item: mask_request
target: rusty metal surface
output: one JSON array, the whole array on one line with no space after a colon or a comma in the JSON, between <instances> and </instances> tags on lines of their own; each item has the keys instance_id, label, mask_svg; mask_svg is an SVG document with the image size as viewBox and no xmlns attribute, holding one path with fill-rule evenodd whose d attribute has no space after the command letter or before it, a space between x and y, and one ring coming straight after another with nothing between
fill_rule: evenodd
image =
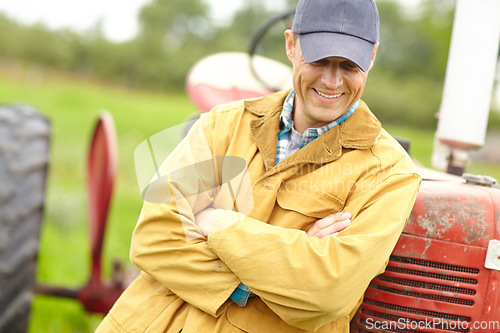
<instances>
[{"instance_id":1,"label":"rusty metal surface","mask_svg":"<svg viewBox=\"0 0 500 333\"><path fill-rule=\"evenodd\" d=\"M492 270L494 271L490 271L490 277L488 285L488 295L484 301L484 305L483 314L482 320L486 322L493 321L500 321L500 271L496 271ZM500 195L493 195L492 200L495 206L495 220L496 232L495 239L500 240ZM496 333L500 332L500 330L498 330Z\"/></svg>"},{"instance_id":2,"label":"rusty metal surface","mask_svg":"<svg viewBox=\"0 0 500 333\"><path fill-rule=\"evenodd\" d=\"M490 271L490 277L488 287L488 294L487 294L483 304L483 312L482 321L486 322L495 321L500 321L500 271ZM496 333L500 332L500 328Z\"/></svg>"},{"instance_id":3,"label":"rusty metal surface","mask_svg":"<svg viewBox=\"0 0 500 333\"><path fill-rule=\"evenodd\" d=\"M432 239L436 239L465 244L486 247L490 239L497 237L500 223L496 222L499 209L497 200L500 196L500 190L491 188L454 183L435 181L424 181L421 188L411 215L404 232L408 234L417 235Z\"/></svg>"},{"instance_id":4,"label":"rusty metal surface","mask_svg":"<svg viewBox=\"0 0 500 333\"><path fill-rule=\"evenodd\" d=\"M497 206L496 216L496 220L497 234L498 236L500 233L500 202Z\"/></svg>"},{"instance_id":5,"label":"rusty metal surface","mask_svg":"<svg viewBox=\"0 0 500 333\"><path fill-rule=\"evenodd\" d=\"M496 195L492 196L492 201L494 202L495 206L495 211L496 209L495 216L496 234L495 239L500 239L500 195Z\"/></svg>"}]
</instances>

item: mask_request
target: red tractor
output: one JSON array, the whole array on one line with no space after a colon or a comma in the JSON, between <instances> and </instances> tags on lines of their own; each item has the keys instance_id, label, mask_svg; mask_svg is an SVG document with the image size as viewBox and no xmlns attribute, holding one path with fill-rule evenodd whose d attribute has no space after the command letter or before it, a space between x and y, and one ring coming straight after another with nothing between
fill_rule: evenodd
<instances>
[{"instance_id":1,"label":"red tractor","mask_svg":"<svg viewBox=\"0 0 500 333\"><path fill-rule=\"evenodd\" d=\"M469 151L483 144L500 38L500 2L488 0L458 0L437 138L436 165L447 168L448 174L421 168L423 182L408 223L390 258L385 272L373 279L365 294L364 300L351 324L351 332L481 332L500 333L500 191L495 180L489 177L463 174ZM90 147L87 176L92 258L91 276L86 286L73 290L36 284L34 278L39 231L43 210L45 175L48 159L49 124L31 108L18 106L0 106L0 332L25 332L33 292L78 299L89 312L106 313L125 287L116 266L114 280L106 283L101 277L101 253L108 209L116 168L116 145L112 119L104 114L98 121ZM254 55L255 46L273 22L293 16L293 10L267 21L255 36L250 54L224 53L207 57L194 66L188 77L186 90L203 113L215 105L237 99L260 96L289 85L291 69L275 61ZM483 69L475 73L463 71L472 57ZM473 119L464 115L473 109L476 115ZM470 106L467 95L474 95ZM477 101L485 101L484 105L478 105ZM234 71L239 71L235 81Z\"/></svg>"}]
</instances>

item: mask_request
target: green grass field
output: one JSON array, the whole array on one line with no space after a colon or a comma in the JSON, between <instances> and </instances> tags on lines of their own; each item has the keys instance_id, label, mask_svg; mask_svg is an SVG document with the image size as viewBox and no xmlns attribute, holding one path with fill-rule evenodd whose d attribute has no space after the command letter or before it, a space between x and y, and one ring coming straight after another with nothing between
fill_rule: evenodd
<instances>
[{"instance_id":1,"label":"green grass field","mask_svg":"<svg viewBox=\"0 0 500 333\"><path fill-rule=\"evenodd\" d=\"M138 144L152 135L186 120L196 109L184 93L166 94L131 91L114 87L87 83L61 77L51 78L42 82L27 81L21 77L9 78L0 76L0 104L23 103L32 105L50 120L52 128L49 171L46 196L45 215L42 229L37 280L44 283L69 288L79 287L86 283L89 275L90 260L86 189L86 162L91 135L100 111L108 110L114 118L119 148L119 169L109 216L103 260L105 274L109 275L112 261L117 258L129 265L128 254L131 237L142 203L136 179L133 154ZM78 302L66 299L37 296L33 304L30 332L61 332L93 332L101 319L101 315L87 315Z\"/></svg>"},{"instance_id":2,"label":"green grass field","mask_svg":"<svg viewBox=\"0 0 500 333\"><path fill-rule=\"evenodd\" d=\"M142 202L135 177L133 153L138 144L150 136L185 120L197 110L184 93L157 93L130 91L124 89L59 77L46 79L42 81L29 81L24 77L8 77L4 75L0 80L0 103L23 102L34 106L50 119L52 129L50 166L47 186L45 216L42 228L37 280L44 283L71 288L82 286L88 279L90 261L85 178L85 166L90 135L100 110L108 110L113 116L118 136L119 154L119 172L109 217L103 260L105 274L109 275L112 260L119 259L129 266L128 256L131 234L136 222ZM77 301L36 295L33 306L29 332L40 333L93 332L103 316L87 314ZM412 142L411 151L416 160L429 167L434 132L399 126L387 126L388 130L394 135L409 138ZM500 167L474 162L467 171L478 173L485 173L500 178Z\"/></svg>"}]
</instances>

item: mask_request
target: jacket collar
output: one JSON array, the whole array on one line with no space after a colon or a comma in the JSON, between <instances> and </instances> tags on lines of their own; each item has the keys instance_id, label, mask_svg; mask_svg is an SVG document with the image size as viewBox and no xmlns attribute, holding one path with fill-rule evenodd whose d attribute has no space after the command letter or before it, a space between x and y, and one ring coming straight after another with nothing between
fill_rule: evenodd
<instances>
[{"instance_id":1,"label":"jacket collar","mask_svg":"<svg viewBox=\"0 0 500 333\"><path fill-rule=\"evenodd\" d=\"M365 103L361 102L360 106L346 121L332 129L295 153L293 158L287 158L277 166L280 171L291 164L304 163L327 163L338 159L342 154L342 148L355 149L367 149L376 143L381 131L381 125L377 118L373 115ZM275 93L262 98L245 101L245 109L258 117L250 122L253 139L263 156L267 170L273 169L275 162L279 129L279 117L281 113L284 101L290 90Z\"/></svg>"}]
</instances>

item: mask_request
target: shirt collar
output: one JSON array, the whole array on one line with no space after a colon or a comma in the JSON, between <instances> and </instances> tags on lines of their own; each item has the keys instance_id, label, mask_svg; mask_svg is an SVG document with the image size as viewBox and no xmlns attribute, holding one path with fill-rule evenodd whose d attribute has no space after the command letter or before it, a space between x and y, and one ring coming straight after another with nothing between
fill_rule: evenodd
<instances>
[{"instance_id":1,"label":"shirt collar","mask_svg":"<svg viewBox=\"0 0 500 333\"><path fill-rule=\"evenodd\" d=\"M294 162L295 163L328 163L341 157L343 148L356 149L368 149L376 143L381 132L381 124L362 100L360 105L352 115L345 122L329 131L329 135L323 135L310 143L321 149L303 151ZM261 153L265 163L266 172L270 171L275 165L277 144L277 140L273 139L279 137L280 127L280 119L284 102L291 89L274 93L261 98L247 100L243 102L244 112L248 112L251 118L250 123L250 130L252 139L257 148ZM284 168L289 164L282 164L277 170Z\"/></svg>"},{"instance_id":2,"label":"shirt collar","mask_svg":"<svg viewBox=\"0 0 500 333\"><path fill-rule=\"evenodd\" d=\"M314 139L327 132L334 127L339 125L347 119L353 114L360 104L360 100L358 100L348 111L330 123L318 128L309 128L305 130L303 134L302 133L303 138L309 138ZM294 109L295 91L296 90L292 89L287 96L283 104L283 110L280 117L280 130L285 132L290 131L294 131L293 113Z\"/></svg>"}]
</instances>

